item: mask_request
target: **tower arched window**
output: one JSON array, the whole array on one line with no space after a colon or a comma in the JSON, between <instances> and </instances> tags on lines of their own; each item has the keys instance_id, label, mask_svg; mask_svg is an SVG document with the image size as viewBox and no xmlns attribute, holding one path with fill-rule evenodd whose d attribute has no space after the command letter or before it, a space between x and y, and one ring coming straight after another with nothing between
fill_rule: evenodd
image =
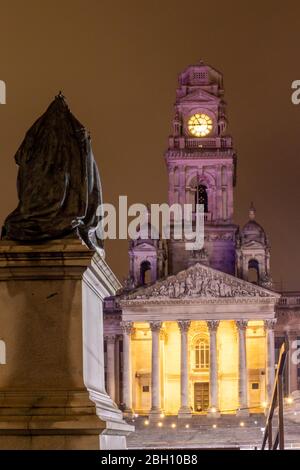
<instances>
[{"instance_id":1,"label":"tower arched window","mask_svg":"<svg viewBox=\"0 0 300 470\"><path fill-rule=\"evenodd\" d=\"M140 266L140 279L141 285L147 285L151 283L151 263L148 261L143 261Z\"/></svg>"},{"instance_id":2,"label":"tower arched window","mask_svg":"<svg viewBox=\"0 0 300 470\"><path fill-rule=\"evenodd\" d=\"M253 283L258 284L259 280L259 264L257 260L253 259L250 259L248 263L248 281Z\"/></svg>"},{"instance_id":3,"label":"tower arched window","mask_svg":"<svg viewBox=\"0 0 300 470\"><path fill-rule=\"evenodd\" d=\"M208 369L209 367L209 344L208 339L204 338L199 338L196 343L195 346L195 368L198 369Z\"/></svg>"},{"instance_id":4,"label":"tower arched window","mask_svg":"<svg viewBox=\"0 0 300 470\"><path fill-rule=\"evenodd\" d=\"M208 211L208 199L207 188L206 186L201 184L196 187L195 198L195 206L196 208L196 204L202 204L204 207L204 213L207 213Z\"/></svg>"}]
</instances>

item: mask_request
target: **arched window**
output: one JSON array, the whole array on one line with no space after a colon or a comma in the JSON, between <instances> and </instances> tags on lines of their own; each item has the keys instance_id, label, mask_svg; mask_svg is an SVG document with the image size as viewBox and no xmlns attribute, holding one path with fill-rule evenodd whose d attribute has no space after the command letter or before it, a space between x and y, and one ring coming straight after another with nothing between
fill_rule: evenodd
<instances>
[{"instance_id":1,"label":"arched window","mask_svg":"<svg viewBox=\"0 0 300 470\"><path fill-rule=\"evenodd\" d=\"M259 278L259 264L257 260L253 259L251 259L248 264L248 281L253 283L258 284Z\"/></svg>"},{"instance_id":2,"label":"arched window","mask_svg":"<svg viewBox=\"0 0 300 470\"><path fill-rule=\"evenodd\" d=\"M207 189L205 185L199 185L196 187L195 198L195 206L196 208L196 204L203 204L204 208L204 213L207 213L208 211L208 200Z\"/></svg>"},{"instance_id":3,"label":"arched window","mask_svg":"<svg viewBox=\"0 0 300 470\"><path fill-rule=\"evenodd\" d=\"M207 339L205 338L200 338L197 342L195 346L195 368L198 369L208 369L209 367L209 344Z\"/></svg>"},{"instance_id":4,"label":"arched window","mask_svg":"<svg viewBox=\"0 0 300 470\"><path fill-rule=\"evenodd\" d=\"M148 261L143 261L140 266L140 277L141 285L147 285L151 283L151 263Z\"/></svg>"}]
</instances>

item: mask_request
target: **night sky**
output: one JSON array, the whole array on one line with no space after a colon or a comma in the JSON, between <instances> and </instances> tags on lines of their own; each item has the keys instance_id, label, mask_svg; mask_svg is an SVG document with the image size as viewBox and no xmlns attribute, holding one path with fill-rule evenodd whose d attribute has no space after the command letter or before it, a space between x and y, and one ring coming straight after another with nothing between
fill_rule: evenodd
<instances>
[{"instance_id":1,"label":"night sky","mask_svg":"<svg viewBox=\"0 0 300 470\"><path fill-rule=\"evenodd\" d=\"M119 195L128 195L130 202L163 202L167 200L167 175L163 157L171 127L178 75L185 67L202 59L224 74L225 100L228 104L229 132L233 137L238 159L237 184L235 192L235 221L241 225L247 221L249 204L253 200L257 210L257 221L263 225L271 241L271 264L273 279L285 289L300 290L299 266L300 200L300 106L291 104L291 82L300 78L300 1L204 1L88 0L0 0L0 78L7 84L7 105L0 105L0 222L16 207L16 166L13 157L26 131L43 112L61 88L73 113L91 131L94 153L100 169L105 202L116 203ZM120 280L127 274L127 241L112 241L106 244L107 259Z\"/></svg>"}]
</instances>

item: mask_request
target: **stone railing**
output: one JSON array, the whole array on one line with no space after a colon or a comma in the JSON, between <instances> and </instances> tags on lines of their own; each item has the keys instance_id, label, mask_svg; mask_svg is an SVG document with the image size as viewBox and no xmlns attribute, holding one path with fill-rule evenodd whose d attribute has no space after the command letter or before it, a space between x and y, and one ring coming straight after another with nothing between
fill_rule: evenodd
<instances>
[{"instance_id":1,"label":"stone railing","mask_svg":"<svg viewBox=\"0 0 300 470\"><path fill-rule=\"evenodd\" d=\"M196 138L181 136L183 137L169 137L169 144L170 148L178 149L191 148L231 148L232 146L232 140L230 136L223 137L207 138Z\"/></svg>"},{"instance_id":2,"label":"stone railing","mask_svg":"<svg viewBox=\"0 0 300 470\"><path fill-rule=\"evenodd\" d=\"M279 299L278 304L279 306L284 307L300 306L300 292L294 292L296 293L286 295L283 293L281 298Z\"/></svg>"}]
</instances>

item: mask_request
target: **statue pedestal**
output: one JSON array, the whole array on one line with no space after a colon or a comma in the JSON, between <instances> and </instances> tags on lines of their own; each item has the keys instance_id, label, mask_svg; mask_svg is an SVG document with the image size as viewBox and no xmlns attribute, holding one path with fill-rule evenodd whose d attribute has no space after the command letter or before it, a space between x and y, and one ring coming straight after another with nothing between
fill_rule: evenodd
<instances>
[{"instance_id":1,"label":"statue pedestal","mask_svg":"<svg viewBox=\"0 0 300 470\"><path fill-rule=\"evenodd\" d=\"M0 241L0 338L5 355L0 366L0 449L107 449L126 448L126 437L134 428L123 421L121 412L106 393L104 379L103 327L102 308L103 298L114 293L119 284L110 269L101 257L85 247L79 240L65 239L37 245L24 245L9 241Z\"/></svg>"}]
</instances>

